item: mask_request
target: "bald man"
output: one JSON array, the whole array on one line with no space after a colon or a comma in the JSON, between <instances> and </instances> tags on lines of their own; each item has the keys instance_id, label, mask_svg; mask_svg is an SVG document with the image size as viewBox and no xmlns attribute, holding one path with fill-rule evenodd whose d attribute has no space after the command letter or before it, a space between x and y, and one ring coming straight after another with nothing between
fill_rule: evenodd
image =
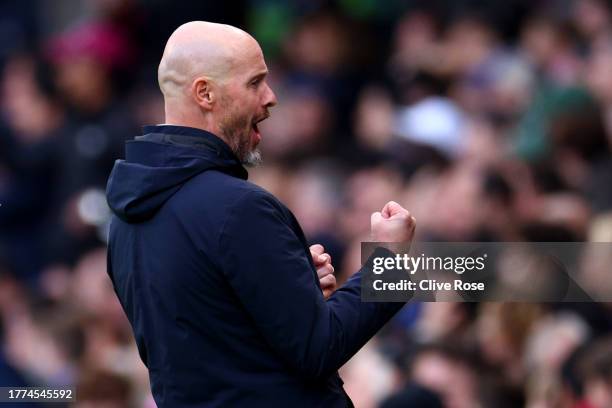
<instances>
[{"instance_id":1,"label":"bald man","mask_svg":"<svg viewBox=\"0 0 612 408\"><path fill-rule=\"evenodd\" d=\"M126 143L126 160L117 160L108 181L107 198L113 213L109 234L108 273L132 327L141 358L148 368L153 395L159 407L340 407L353 406L336 371L370 339L403 305L399 303L361 303L360 298L361 270L336 292L330 257L319 244L309 247L299 224L288 208L265 190L247 181L246 166L256 165L261 159L257 146L263 140L257 124L269 116L269 111L278 101L266 81L268 71L259 45L250 35L234 27L204 22L190 22L179 27L169 39L159 66L159 84L165 100L165 124L145 127L144 134ZM412 238L415 220L398 203L391 202L372 216L372 237L379 241L406 241Z\"/></svg>"}]
</instances>

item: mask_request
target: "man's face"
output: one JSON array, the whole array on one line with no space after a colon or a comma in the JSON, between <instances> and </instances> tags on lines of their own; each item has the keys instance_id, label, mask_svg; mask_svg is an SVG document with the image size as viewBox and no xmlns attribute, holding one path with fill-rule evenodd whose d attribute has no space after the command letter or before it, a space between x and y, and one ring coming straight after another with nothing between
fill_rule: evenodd
<instances>
[{"instance_id":1,"label":"man's face","mask_svg":"<svg viewBox=\"0 0 612 408\"><path fill-rule=\"evenodd\" d=\"M276 97L266 82L267 68L260 48L258 47L250 52L245 52L236 63L235 75L226 83L220 101L220 113L221 117L219 126L225 138L236 155L245 166L254 166L260 163L261 155L257 147L261 140L261 135L258 128L257 123L265 119L270 115L268 109L276 104Z\"/></svg>"}]
</instances>

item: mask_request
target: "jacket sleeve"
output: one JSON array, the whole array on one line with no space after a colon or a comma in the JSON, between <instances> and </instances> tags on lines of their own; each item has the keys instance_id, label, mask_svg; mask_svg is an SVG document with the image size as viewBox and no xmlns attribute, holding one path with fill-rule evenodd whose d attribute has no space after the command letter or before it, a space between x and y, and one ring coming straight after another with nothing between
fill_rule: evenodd
<instances>
[{"instance_id":1,"label":"jacket sleeve","mask_svg":"<svg viewBox=\"0 0 612 408\"><path fill-rule=\"evenodd\" d=\"M326 377L336 371L364 345L404 304L398 303L361 302L360 289L361 271L352 276L348 282L325 301L319 286L316 272L302 243L285 218L275 199L264 192L254 191L248 193L236 202L225 223L219 238L222 266L230 284L267 341L276 350L287 365L302 376L313 379Z\"/></svg>"}]
</instances>

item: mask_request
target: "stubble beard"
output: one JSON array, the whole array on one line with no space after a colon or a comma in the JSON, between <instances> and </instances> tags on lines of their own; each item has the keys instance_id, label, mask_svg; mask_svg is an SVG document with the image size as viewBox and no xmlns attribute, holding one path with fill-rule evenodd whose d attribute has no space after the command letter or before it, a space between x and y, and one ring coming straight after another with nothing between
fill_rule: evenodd
<instances>
[{"instance_id":1,"label":"stubble beard","mask_svg":"<svg viewBox=\"0 0 612 408\"><path fill-rule=\"evenodd\" d=\"M259 148L251 148L251 139L250 135L252 128L252 124L248 117L232 113L228 113L223 122L219 126L223 134L231 149L243 165L247 167L256 167L262 163L262 156Z\"/></svg>"}]
</instances>

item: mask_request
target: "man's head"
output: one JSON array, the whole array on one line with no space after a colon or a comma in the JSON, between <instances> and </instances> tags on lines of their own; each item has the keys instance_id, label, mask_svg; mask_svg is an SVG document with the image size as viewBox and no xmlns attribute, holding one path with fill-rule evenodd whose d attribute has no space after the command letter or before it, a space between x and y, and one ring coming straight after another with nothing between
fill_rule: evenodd
<instances>
[{"instance_id":1,"label":"man's head","mask_svg":"<svg viewBox=\"0 0 612 408\"><path fill-rule=\"evenodd\" d=\"M257 146L262 139L256 124L270 115L268 109L276 104L276 98L266 81L267 69L261 49L256 40L247 33L232 26L199 21L182 24L168 39L158 71L158 81L165 100L166 123L194 127L207 130L222 138L229 145L240 160L247 165L257 164L260 158Z\"/></svg>"}]
</instances>

